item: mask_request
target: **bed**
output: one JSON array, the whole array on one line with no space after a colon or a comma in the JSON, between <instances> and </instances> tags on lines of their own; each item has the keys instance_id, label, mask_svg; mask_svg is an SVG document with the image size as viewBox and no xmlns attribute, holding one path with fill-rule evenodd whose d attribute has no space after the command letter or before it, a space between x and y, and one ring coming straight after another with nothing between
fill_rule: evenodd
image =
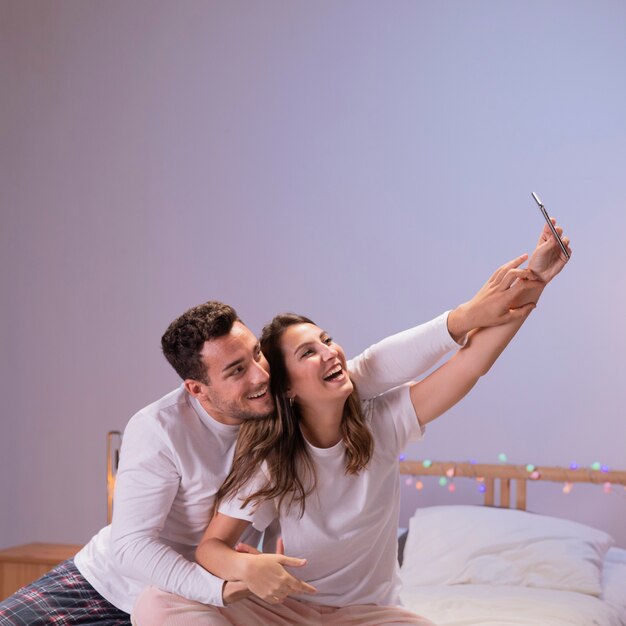
<instances>
[{"instance_id":1,"label":"bed","mask_svg":"<svg viewBox=\"0 0 626 626\"><path fill-rule=\"evenodd\" d=\"M400 473L415 476L453 476L479 480L484 486L485 506L450 505L419 508L411 519L402 554L401 576L402 582L401 600L406 607L442 626L626 626L626 550L616 547L612 537L600 530L572 521L526 512L526 490L529 482L545 480L570 484L578 482L626 485L626 472L564 469L555 467L531 468L522 466L402 461Z\"/></svg>"}]
</instances>

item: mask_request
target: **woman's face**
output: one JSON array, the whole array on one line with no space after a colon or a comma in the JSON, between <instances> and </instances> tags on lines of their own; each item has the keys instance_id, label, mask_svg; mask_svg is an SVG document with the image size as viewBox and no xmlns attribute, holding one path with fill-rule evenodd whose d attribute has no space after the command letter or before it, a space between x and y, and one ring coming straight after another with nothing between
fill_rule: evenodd
<instances>
[{"instance_id":1,"label":"woman's face","mask_svg":"<svg viewBox=\"0 0 626 626\"><path fill-rule=\"evenodd\" d=\"M321 402L336 401L344 402L353 390L353 385L347 372L345 355L342 348L324 331L316 325L308 323L291 325L284 331L280 343L289 380L288 396L293 396L300 407L305 410L307 406L317 406Z\"/></svg>"}]
</instances>

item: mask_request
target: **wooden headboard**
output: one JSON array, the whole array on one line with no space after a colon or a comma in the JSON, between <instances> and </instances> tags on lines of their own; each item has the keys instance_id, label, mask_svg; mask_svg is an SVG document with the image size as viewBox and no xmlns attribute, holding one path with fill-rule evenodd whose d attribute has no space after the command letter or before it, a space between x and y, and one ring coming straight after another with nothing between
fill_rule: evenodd
<instances>
[{"instance_id":1,"label":"wooden headboard","mask_svg":"<svg viewBox=\"0 0 626 626\"><path fill-rule=\"evenodd\" d=\"M574 483L617 484L626 486L626 471L608 471L585 468L572 469L560 467L532 467L503 464L484 464L464 462L445 462L410 460L400 461L400 473L404 475L421 476L436 476L461 477L484 481L485 488L484 497L484 505L495 506L496 481L499 481L499 502L497 506L511 508L511 481L515 482L515 508L526 511L526 488L529 481L546 481L562 483Z\"/></svg>"}]
</instances>

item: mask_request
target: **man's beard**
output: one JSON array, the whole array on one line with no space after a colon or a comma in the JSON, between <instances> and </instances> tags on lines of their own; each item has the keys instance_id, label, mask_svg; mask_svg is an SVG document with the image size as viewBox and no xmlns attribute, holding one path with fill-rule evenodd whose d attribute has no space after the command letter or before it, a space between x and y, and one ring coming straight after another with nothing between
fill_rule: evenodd
<instances>
[{"instance_id":1,"label":"man's beard","mask_svg":"<svg viewBox=\"0 0 626 626\"><path fill-rule=\"evenodd\" d=\"M276 412L275 408L272 408L271 411L267 412L264 414L254 413L247 411L240 410L234 417L243 421L263 420L276 417Z\"/></svg>"},{"instance_id":2,"label":"man's beard","mask_svg":"<svg viewBox=\"0 0 626 626\"><path fill-rule=\"evenodd\" d=\"M214 397L213 403L218 410L224 415L226 415L231 418L243 421L261 420L271 418L276 415L276 410L273 402L271 408L266 410L262 413L253 411L242 406L240 402L223 402Z\"/></svg>"}]
</instances>

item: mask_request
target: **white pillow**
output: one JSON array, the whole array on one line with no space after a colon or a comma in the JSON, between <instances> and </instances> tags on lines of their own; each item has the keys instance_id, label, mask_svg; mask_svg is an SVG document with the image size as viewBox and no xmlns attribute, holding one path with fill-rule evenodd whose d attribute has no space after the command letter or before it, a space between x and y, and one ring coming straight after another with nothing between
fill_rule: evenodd
<instances>
[{"instance_id":1,"label":"white pillow","mask_svg":"<svg viewBox=\"0 0 626 626\"><path fill-rule=\"evenodd\" d=\"M599 530L570 521L521 511L480 506L436 506L417 510L410 522L401 575L404 586L459 584L463 583L536 587L573 591L598 596L601 592L601 571L604 555L614 542L611 536Z\"/></svg>"}]
</instances>

